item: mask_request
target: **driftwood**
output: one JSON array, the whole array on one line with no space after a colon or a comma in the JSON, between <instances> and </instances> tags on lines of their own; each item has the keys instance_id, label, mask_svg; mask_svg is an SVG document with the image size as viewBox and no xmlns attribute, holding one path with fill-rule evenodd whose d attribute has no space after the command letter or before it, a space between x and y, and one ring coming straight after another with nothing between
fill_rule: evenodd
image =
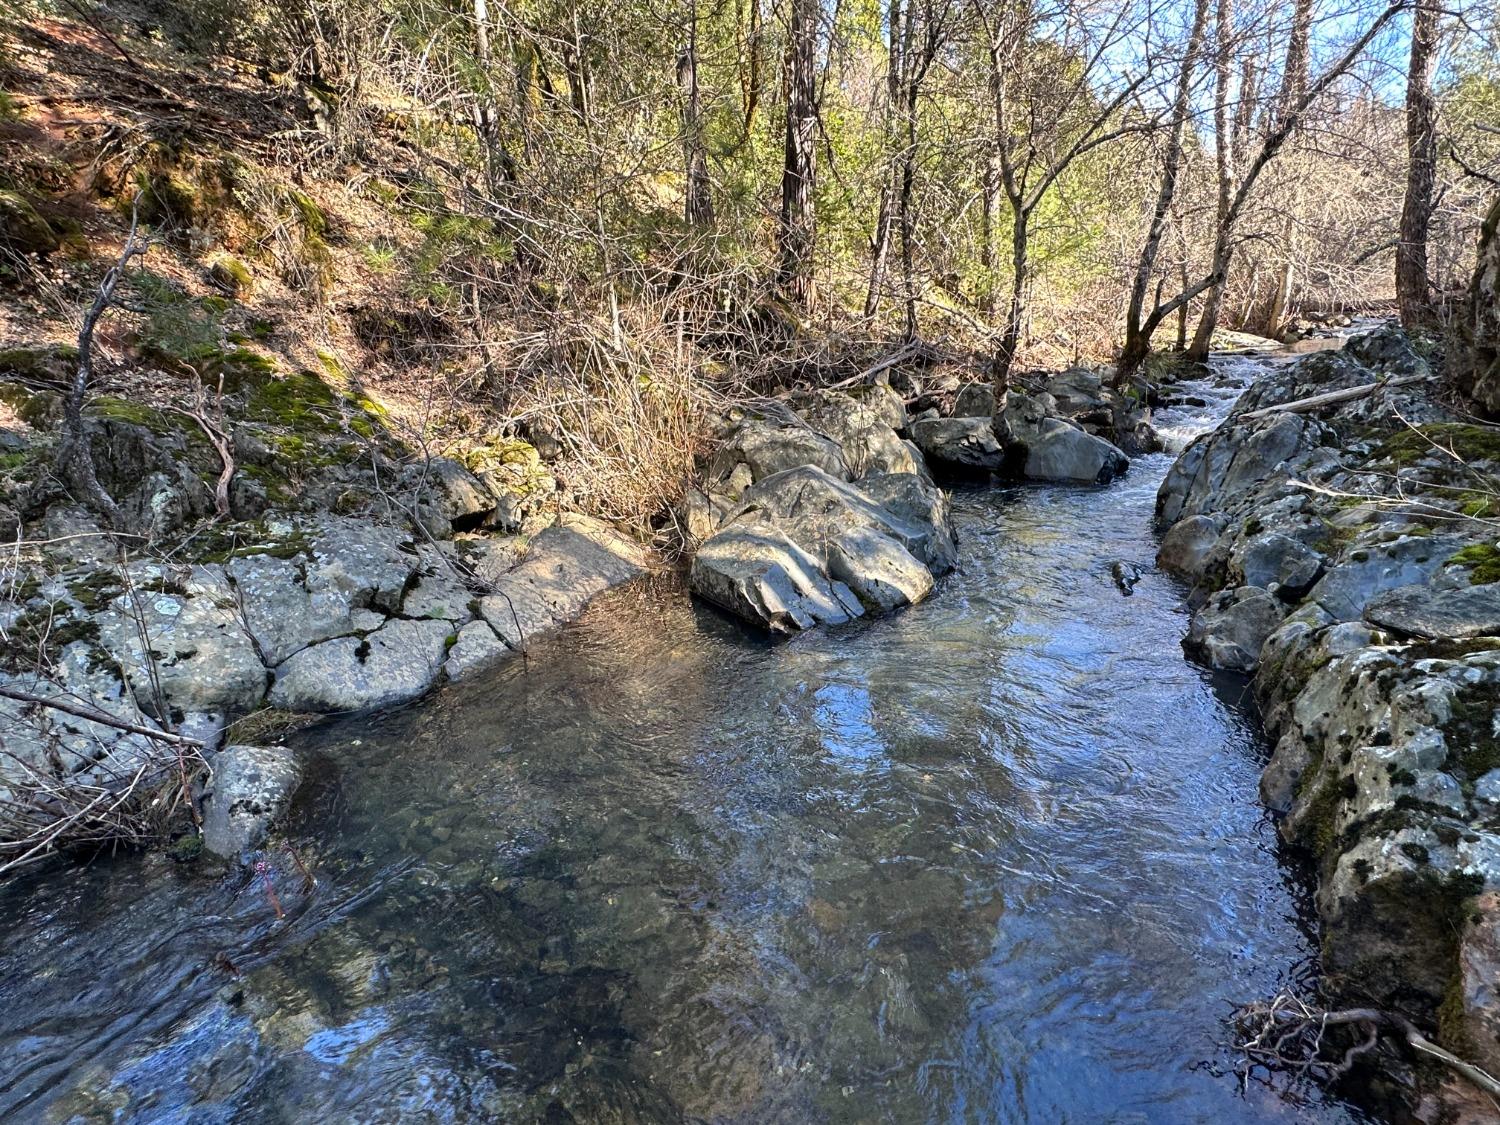
<instances>
[{"instance_id":1,"label":"driftwood","mask_svg":"<svg viewBox=\"0 0 1500 1125\"><path fill-rule=\"evenodd\" d=\"M1249 420L1284 413L1307 413L1325 406L1366 397L1383 388L1408 385L1425 380L1425 375L1410 375L1348 388L1262 408L1247 412L1238 416L1239 420Z\"/></svg>"}]
</instances>

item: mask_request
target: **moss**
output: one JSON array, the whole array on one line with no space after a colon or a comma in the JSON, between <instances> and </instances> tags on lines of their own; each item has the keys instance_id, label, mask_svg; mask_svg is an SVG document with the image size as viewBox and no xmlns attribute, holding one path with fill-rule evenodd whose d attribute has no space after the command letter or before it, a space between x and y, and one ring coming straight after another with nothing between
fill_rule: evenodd
<instances>
[{"instance_id":1,"label":"moss","mask_svg":"<svg viewBox=\"0 0 1500 1125\"><path fill-rule=\"evenodd\" d=\"M1464 684L1454 695L1451 706L1452 719L1443 729L1449 750L1446 767L1457 776L1466 795L1472 795L1473 785L1483 775L1500 767L1500 735L1496 734L1494 717L1500 709L1500 691L1493 683Z\"/></svg>"},{"instance_id":2,"label":"moss","mask_svg":"<svg viewBox=\"0 0 1500 1125\"><path fill-rule=\"evenodd\" d=\"M1411 464L1432 454L1444 456L1443 450L1450 450L1465 462L1484 460L1500 460L1500 427L1460 423L1432 423L1404 429L1381 443L1376 452L1376 458L1390 460L1399 466Z\"/></svg>"},{"instance_id":3,"label":"moss","mask_svg":"<svg viewBox=\"0 0 1500 1125\"><path fill-rule=\"evenodd\" d=\"M142 169L137 172L136 185L139 195L139 216L141 221L152 226L176 226L185 227L194 225L203 217L204 201L200 188L175 167L159 167L152 169ZM124 206L130 206L129 201L121 200Z\"/></svg>"},{"instance_id":4,"label":"moss","mask_svg":"<svg viewBox=\"0 0 1500 1125\"><path fill-rule=\"evenodd\" d=\"M309 235L321 237L327 234L329 227L327 216L320 206L307 194L297 189L288 189L287 194L288 200L296 211Z\"/></svg>"},{"instance_id":5,"label":"moss","mask_svg":"<svg viewBox=\"0 0 1500 1125\"><path fill-rule=\"evenodd\" d=\"M1463 515L1473 518L1495 515L1494 497L1480 497L1469 501L1463 505L1461 510Z\"/></svg>"},{"instance_id":6,"label":"moss","mask_svg":"<svg viewBox=\"0 0 1500 1125\"><path fill-rule=\"evenodd\" d=\"M1500 581L1500 549L1490 542L1467 546L1456 553L1447 560L1447 564L1468 566L1473 568L1470 574L1470 585L1489 585Z\"/></svg>"},{"instance_id":7,"label":"moss","mask_svg":"<svg viewBox=\"0 0 1500 1125\"><path fill-rule=\"evenodd\" d=\"M301 433L331 433L339 431L341 423L337 397L334 391L315 375L309 372L299 372L263 382L250 393L247 404L247 415L251 420L285 426Z\"/></svg>"},{"instance_id":8,"label":"moss","mask_svg":"<svg viewBox=\"0 0 1500 1125\"><path fill-rule=\"evenodd\" d=\"M163 411L138 402L113 396L98 396L88 405L87 412L94 416L141 426L159 434L170 433L179 429Z\"/></svg>"},{"instance_id":9,"label":"moss","mask_svg":"<svg viewBox=\"0 0 1500 1125\"><path fill-rule=\"evenodd\" d=\"M1408 841L1400 845L1401 852L1415 863L1424 866L1430 864L1430 856L1427 848L1419 843Z\"/></svg>"},{"instance_id":10,"label":"moss","mask_svg":"<svg viewBox=\"0 0 1500 1125\"><path fill-rule=\"evenodd\" d=\"M1436 1013L1439 1044L1462 1058L1475 1058L1477 1051L1477 1045L1468 1031L1465 1018L1464 993L1462 975L1455 971L1446 987Z\"/></svg>"},{"instance_id":11,"label":"moss","mask_svg":"<svg viewBox=\"0 0 1500 1125\"><path fill-rule=\"evenodd\" d=\"M78 348L66 345L0 349L0 373L24 379L47 382L69 379L79 357Z\"/></svg>"},{"instance_id":12,"label":"moss","mask_svg":"<svg viewBox=\"0 0 1500 1125\"><path fill-rule=\"evenodd\" d=\"M186 864L196 862L203 854L204 846L201 834L194 832L179 837L168 847L167 854L174 862Z\"/></svg>"}]
</instances>

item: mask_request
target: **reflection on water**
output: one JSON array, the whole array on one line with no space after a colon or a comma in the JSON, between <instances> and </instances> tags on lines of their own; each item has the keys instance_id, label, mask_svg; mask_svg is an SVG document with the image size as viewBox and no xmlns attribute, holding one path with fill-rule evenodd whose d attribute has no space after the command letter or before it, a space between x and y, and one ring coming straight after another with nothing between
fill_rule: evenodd
<instances>
[{"instance_id":1,"label":"reflection on water","mask_svg":"<svg viewBox=\"0 0 1500 1125\"><path fill-rule=\"evenodd\" d=\"M1113 488L973 491L956 496L964 565L926 605L893 617L769 645L689 600L670 576L614 593L530 657L400 714L323 728L303 740L314 767L288 835L318 883L308 888L284 853L271 858L287 922L276 922L263 883L136 857L7 888L0 968L0 1118L95 1121L1062 1122L1360 1121L1340 1104L1293 1106L1255 1088L1242 1097L1219 1046L1227 1003L1268 993L1307 964L1313 947L1298 918L1299 889L1254 798L1261 743L1239 704L1243 683L1216 684L1180 658L1181 592L1151 568L1150 507L1167 456L1144 458ZM1110 579L1116 560L1146 570L1129 598Z\"/></svg>"}]
</instances>

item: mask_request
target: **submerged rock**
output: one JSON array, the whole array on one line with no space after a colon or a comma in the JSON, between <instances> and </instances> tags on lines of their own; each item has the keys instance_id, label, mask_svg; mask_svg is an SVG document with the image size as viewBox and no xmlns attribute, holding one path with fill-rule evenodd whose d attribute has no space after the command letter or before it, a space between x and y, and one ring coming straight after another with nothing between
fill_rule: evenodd
<instances>
[{"instance_id":1,"label":"submerged rock","mask_svg":"<svg viewBox=\"0 0 1500 1125\"><path fill-rule=\"evenodd\" d=\"M540 532L533 540L523 563L492 581L492 593L480 600L481 615L511 649L523 649L531 638L555 628L577 616L591 598L644 572L647 564L646 550L600 521L576 517Z\"/></svg>"},{"instance_id":2,"label":"submerged rock","mask_svg":"<svg viewBox=\"0 0 1500 1125\"><path fill-rule=\"evenodd\" d=\"M300 781L301 772L294 754L288 749L233 745L216 754L210 766L207 801L202 824L203 845L209 851L224 858L235 859L260 843L273 823L284 814Z\"/></svg>"}]
</instances>

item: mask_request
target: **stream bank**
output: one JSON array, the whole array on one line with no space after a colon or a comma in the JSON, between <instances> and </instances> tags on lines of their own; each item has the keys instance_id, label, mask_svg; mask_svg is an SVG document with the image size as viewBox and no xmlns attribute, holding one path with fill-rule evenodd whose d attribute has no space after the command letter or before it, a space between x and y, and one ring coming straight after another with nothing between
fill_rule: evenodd
<instances>
[{"instance_id":1,"label":"stream bank","mask_svg":"<svg viewBox=\"0 0 1500 1125\"><path fill-rule=\"evenodd\" d=\"M1400 330L1384 328L1260 377L1221 425L1191 443L1171 468L1157 499L1162 565L1195 585L1186 648L1208 666L1249 673L1274 751L1259 786L1284 838L1311 853L1317 866L1325 993L1342 1005L1387 1008L1436 1030L1444 1046L1493 1073L1500 1072L1500 642L1500 432L1437 398L1429 360ZM1276 407L1380 381L1375 392L1294 413ZM1469 1120L1491 1120L1492 1107L1480 1106ZM1465 1104L1472 1094L1453 1085L1449 1092Z\"/></svg>"}]
</instances>

